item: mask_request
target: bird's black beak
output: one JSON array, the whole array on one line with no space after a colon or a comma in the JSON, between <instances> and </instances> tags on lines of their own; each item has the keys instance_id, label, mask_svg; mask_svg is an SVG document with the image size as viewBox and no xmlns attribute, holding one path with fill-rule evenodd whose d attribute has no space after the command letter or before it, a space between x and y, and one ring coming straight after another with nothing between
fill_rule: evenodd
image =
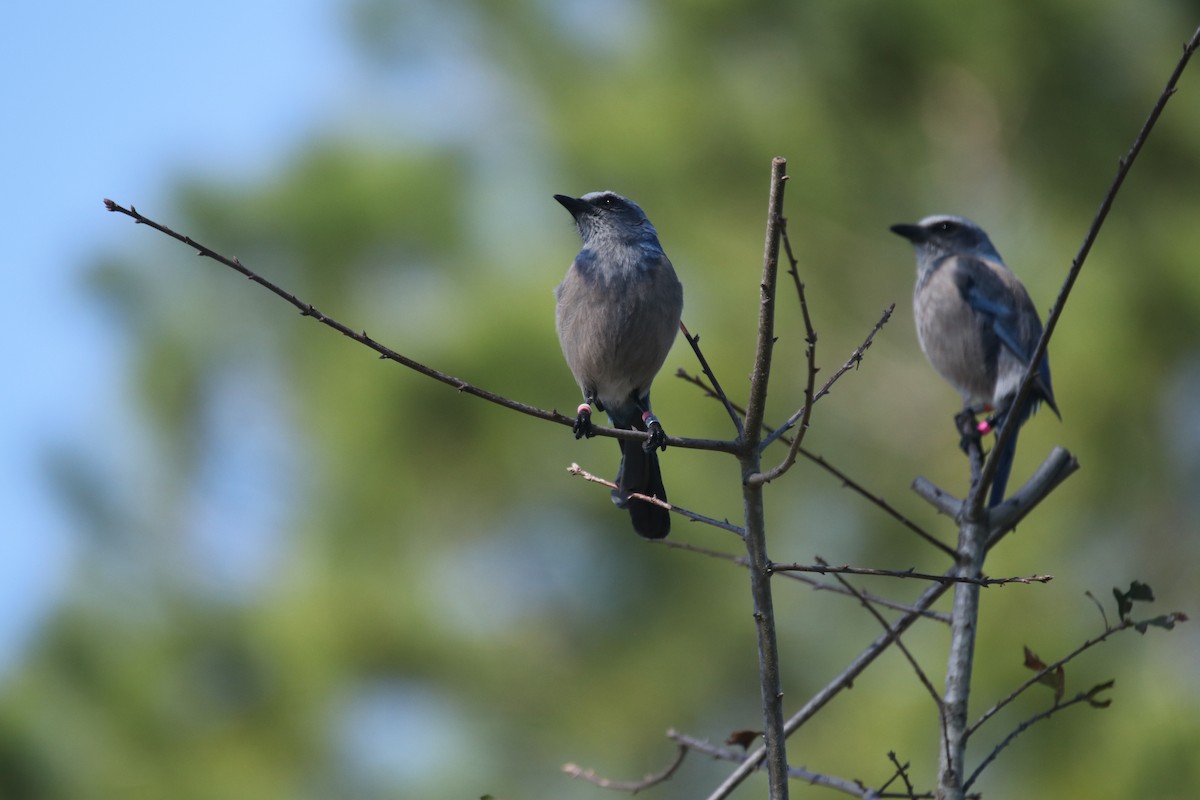
<instances>
[{"instance_id":1,"label":"bird's black beak","mask_svg":"<svg viewBox=\"0 0 1200 800\"><path fill-rule=\"evenodd\" d=\"M560 194L555 194L553 198L569 211L573 217L577 217L580 213L589 207L589 204L580 199Z\"/></svg>"},{"instance_id":2,"label":"bird's black beak","mask_svg":"<svg viewBox=\"0 0 1200 800\"><path fill-rule=\"evenodd\" d=\"M896 224L889 227L892 232L907 239L913 243L918 244L923 242L929 237L926 229L918 225L912 224Z\"/></svg>"}]
</instances>

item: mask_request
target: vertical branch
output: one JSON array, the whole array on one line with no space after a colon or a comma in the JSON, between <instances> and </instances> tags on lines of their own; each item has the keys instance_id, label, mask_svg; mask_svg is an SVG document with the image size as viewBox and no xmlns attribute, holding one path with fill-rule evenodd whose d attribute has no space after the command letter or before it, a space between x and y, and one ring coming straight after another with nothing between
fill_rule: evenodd
<instances>
[{"instance_id":1,"label":"vertical branch","mask_svg":"<svg viewBox=\"0 0 1200 800\"><path fill-rule=\"evenodd\" d=\"M958 583L955 588L951 625L951 637L943 701L941 751L939 762L937 800L963 800L963 790L966 741L968 733L967 718L979 608L980 585L972 583ZM957 573L961 577L980 577L986 550L988 533L986 512L974 518L965 518L961 521Z\"/></svg>"},{"instance_id":2,"label":"vertical branch","mask_svg":"<svg viewBox=\"0 0 1200 800\"><path fill-rule=\"evenodd\" d=\"M764 416L774 341L774 315L782 223L782 214L786 160L777 156L772 162L772 169L762 283L760 287L760 313L757 346L751 379L751 387L747 406L745 424L747 445L752 448L761 439L761 429Z\"/></svg>"},{"instance_id":3,"label":"vertical branch","mask_svg":"<svg viewBox=\"0 0 1200 800\"><path fill-rule=\"evenodd\" d=\"M761 456L758 446L761 436L774 340L774 314L781 230L786 160L778 157L773 159L760 302L759 334L751 381L740 460L742 473L747 548L754 614L757 631L767 768L771 800L787 800L789 788L779 657L771 589L771 563L767 553L762 483L749 481L760 470Z\"/></svg>"}]
</instances>

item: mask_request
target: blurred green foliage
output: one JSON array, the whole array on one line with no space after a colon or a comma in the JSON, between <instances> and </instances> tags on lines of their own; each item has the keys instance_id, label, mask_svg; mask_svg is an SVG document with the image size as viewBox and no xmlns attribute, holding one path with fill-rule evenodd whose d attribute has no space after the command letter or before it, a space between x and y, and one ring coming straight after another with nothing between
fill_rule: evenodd
<instances>
[{"instance_id":1,"label":"blurred green foliage","mask_svg":"<svg viewBox=\"0 0 1200 800\"><path fill-rule=\"evenodd\" d=\"M639 542L603 489L566 476L570 462L609 475L618 457L611 440L573 441L567 430L511 414L384 362L177 244L130 226L128 249L103 257L92 272L95 293L127 331L130 398L145 429L124 455L53 454L52 465L86 540L72 595L0 696L0 796L33 798L600 797L605 793L557 772L569 760L621 779L656 770L670 760L669 726L719 742L733 729L760 727L754 636L745 575L732 565ZM1061 0L1037 4L686 2L354 2L345 4L345 34L357 38L379 109L371 136L336 124L265 173L238 180L180 177L171 208L140 210L247 264L333 316L414 358L517 400L570 412L578 400L554 339L552 290L578 246L569 220L549 195L611 188L636 199L653 219L686 287L685 320L736 401L751 361L770 157L789 158L788 221L818 329L823 376L843 362L890 302L898 309L859 368L817 407L808 445L948 541L954 530L906 491L918 473L961 495L967 479L950 420L958 400L921 359L911 328L912 253L886 227L944 210L980 221L1046 310L1111 177L1196 23L1196 4ZM1064 423L1042 414L1024 430L1014 485L1061 442L1084 466L989 562L990 575L1054 573L1053 584L985 592L973 716L1023 680L1022 646L1054 660L1100 629L1099 615L1082 593L1145 580L1165 610L1194 611L1200 506L1200 430L1190 404L1200 386L1200 66L1193 65L1116 204L1050 347ZM1026 733L976 786L988 797L1190 797L1199 781L1200 639L1186 627L1119 639L1066 669L1068 694L1115 676L1112 709L1072 711ZM934 781L936 710L898 653L891 653L789 742L793 763L877 784L891 773L885 753L895 750L920 786ZM940 571L945 560L814 466L803 463L767 491L774 558ZM794 709L877 634L876 624L850 600L778 581L787 709ZM737 465L716 454L669 450L662 463L673 501L713 517L739 517ZM698 367L681 341L655 387L655 405L672 435L729 436L722 410L670 373ZM803 344L798 312L784 282L770 414L781 420L801 402ZM700 797L729 767L693 757L656 797ZM973 739L972 765L1020 720L1051 701L1032 691ZM928 622L907 637L938 684L947 634ZM677 523L674 539L737 552L730 535ZM876 580L870 590L910 598L920 587Z\"/></svg>"}]
</instances>

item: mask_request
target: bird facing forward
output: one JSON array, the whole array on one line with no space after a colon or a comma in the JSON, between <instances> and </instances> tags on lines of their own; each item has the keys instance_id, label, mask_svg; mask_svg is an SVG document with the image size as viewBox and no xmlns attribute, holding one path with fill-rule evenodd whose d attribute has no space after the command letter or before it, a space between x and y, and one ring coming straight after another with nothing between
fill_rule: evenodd
<instances>
[{"instance_id":1,"label":"bird facing forward","mask_svg":"<svg viewBox=\"0 0 1200 800\"><path fill-rule=\"evenodd\" d=\"M553 197L572 214L583 245L555 293L557 330L563 353L584 397L573 427L576 438L591 436L591 405L608 414L613 427L649 432L647 441L618 439L622 456L612 496L616 505L629 511L635 531L645 538L664 538L670 530L670 512L662 507L628 497L635 492L667 501L656 450L666 446L666 435L650 404L650 385L665 361L679 328L683 302L682 287L658 239L657 231L637 204L611 191L589 193L577 198L557 194Z\"/></svg>"}]
</instances>

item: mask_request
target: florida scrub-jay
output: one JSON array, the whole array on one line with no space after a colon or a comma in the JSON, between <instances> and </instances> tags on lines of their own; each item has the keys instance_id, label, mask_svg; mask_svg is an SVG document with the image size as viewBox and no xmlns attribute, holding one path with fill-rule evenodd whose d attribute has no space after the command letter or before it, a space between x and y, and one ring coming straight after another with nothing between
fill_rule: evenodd
<instances>
[{"instance_id":1,"label":"florida scrub-jay","mask_svg":"<svg viewBox=\"0 0 1200 800\"><path fill-rule=\"evenodd\" d=\"M554 198L572 214L583 245L555 293L557 330L563 354L584 396L574 426L575 438L591 435L590 405L607 413L614 427L650 432L648 441L618 439L622 456L612 497L616 505L629 511L635 531L645 538L664 538L670 530L670 513L660 506L628 498L631 491L666 500L656 449L665 447L666 436L650 405L650 385L665 361L679 328L683 302L682 287L650 221L638 205L610 191L588 193L578 198L555 194Z\"/></svg>"},{"instance_id":2,"label":"florida scrub-jay","mask_svg":"<svg viewBox=\"0 0 1200 800\"><path fill-rule=\"evenodd\" d=\"M965 411L995 410L994 418L978 427L980 432L1001 428L1008 415L1015 413L1018 426L1023 424L1043 401L1061 418L1053 394L1048 354L1040 363L1027 404L1019 409L1011 408L1021 380L1042 332L1041 320L1024 286L1002 260L986 233L974 222L959 216L933 215L915 224L894 224L890 230L912 242L916 251L917 279L914 295L914 314L920 346L935 370L961 393ZM1012 465L1017 438L1015 431L998 457L989 506L1002 502Z\"/></svg>"}]
</instances>

